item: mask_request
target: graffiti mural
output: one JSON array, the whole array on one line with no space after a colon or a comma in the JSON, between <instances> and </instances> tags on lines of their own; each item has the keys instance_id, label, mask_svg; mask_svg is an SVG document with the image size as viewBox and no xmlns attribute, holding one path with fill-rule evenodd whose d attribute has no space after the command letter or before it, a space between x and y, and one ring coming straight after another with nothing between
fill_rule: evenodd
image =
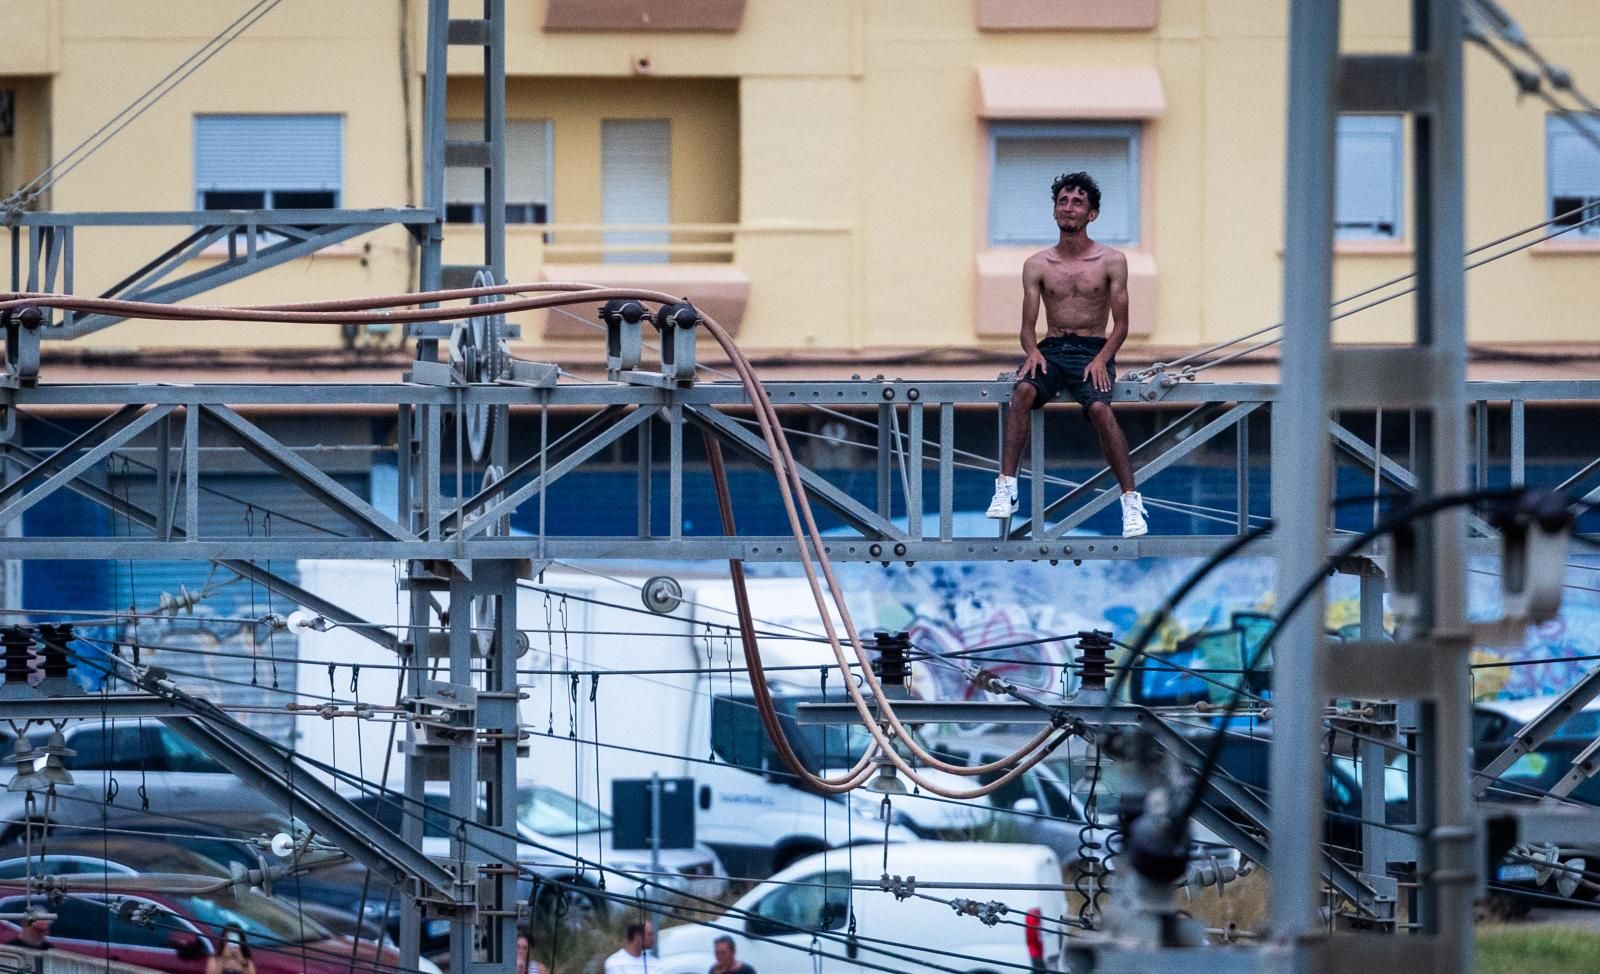
<instances>
[{"instance_id":1,"label":"graffiti mural","mask_svg":"<svg viewBox=\"0 0 1600 974\"><path fill-rule=\"evenodd\" d=\"M916 692L928 699L971 699L976 693L963 669L972 665L989 669L1020 686L1046 692L1071 692L1071 679L1062 679L1076 647L1059 636L1089 629L1110 630L1119 641L1134 639L1149 614L1196 567L1196 560L1099 561L1057 565L1001 563L836 566L862 629L906 629L919 649L939 658L915 668ZM1559 693L1595 664L1600 651L1600 561L1573 557L1561 617L1528 629L1522 645L1483 648L1475 652L1474 689L1478 697L1521 697ZM1198 654L1184 665L1229 668L1201 650L1196 635L1247 625L1249 618L1271 625L1266 617L1273 609L1273 562L1266 558L1241 558L1217 571L1193 592L1151 642L1152 651L1176 659L1185 651ZM1353 639L1359 615L1356 579L1342 575L1329 578L1326 624L1330 631ZM1493 560L1473 563L1470 579L1471 617L1490 619L1499 613L1499 581ZM1253 647L1252 634L1245 632L1241 645Z\"/></svg>"}]
</instances>

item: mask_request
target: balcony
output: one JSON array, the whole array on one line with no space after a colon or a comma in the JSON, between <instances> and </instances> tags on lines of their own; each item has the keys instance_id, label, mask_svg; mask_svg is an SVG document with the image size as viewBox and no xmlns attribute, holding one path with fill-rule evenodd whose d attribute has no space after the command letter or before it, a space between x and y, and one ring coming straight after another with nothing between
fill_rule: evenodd
<instances>
[{"instance_id":1,"label":"balcony","mask_svg":"<svg viewBox=\"0 0 1600 974\"><path fill-rule=\"evenodd\" d=\"M759 320L746 320L753 286L759 291L761 309L807 307L807 318L827 329L826 341L841 341L852 317L853 296L851 287L816 288L815 281L850 281L855 230L847 225L769 221L756 224L663 224L619 225L563 223L507 227L507 267L510 280L571 281L659 290L688 298L732 333L754 333L761 344L792 345L794 322L770 311ZM600 332L592 309L578 307L567 313L542 313L521 318L525 335L556 343L591 342ZM474 225L449 225L445 235L445 263L474 263L481 253L481 236ZM807 267L806 275L795 274L795 267Z\"/></svg>"}]
</instances>

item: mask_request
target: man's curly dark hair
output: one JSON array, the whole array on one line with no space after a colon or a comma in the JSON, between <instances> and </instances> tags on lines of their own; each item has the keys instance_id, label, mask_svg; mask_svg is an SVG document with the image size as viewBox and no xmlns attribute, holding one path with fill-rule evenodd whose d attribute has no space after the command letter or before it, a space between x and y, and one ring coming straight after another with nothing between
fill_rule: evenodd
<instances>
[{"instance_id":1,"label":"man's curly dark hair","mask_svg":"<svg viewBox=\"0 0 1600 974\"><path fill-rule=\"evenodd\" d=\"M1101 191L1094 179L1085 171L1061 174L1051 183L1051 198L1053 203L1058 197L1061 191L1066 188L1074 188L1083 191L1088 198L1091 210L1099 210L1101 201Z\"/></svg>"}]
</instances>

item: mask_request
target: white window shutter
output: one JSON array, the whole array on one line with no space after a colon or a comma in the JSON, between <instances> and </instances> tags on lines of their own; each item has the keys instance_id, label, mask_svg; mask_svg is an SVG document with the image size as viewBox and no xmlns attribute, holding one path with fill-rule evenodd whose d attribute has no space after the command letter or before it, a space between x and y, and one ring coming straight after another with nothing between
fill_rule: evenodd
<instances>
[{"instance_id":1,"label":"white window shutter","mask_svg":"<svg viewBox=\"0 0 1600 974\"><path fill-rule=\"evenodd\" d=\"M195 178L197 194L219 190L259 190L340 191L342 186L342 117L335 115L199 115L195 117Z\"/></svg>"},{"instance_id":2,"label":"white window shutter","mask_svg":"<svg viewBox=\"0 0 1600 974\"><path fill-rule=\"evenodd\" d=\"M602 175L602 222L608 224L666 224L670 222L670 122L664 119L602 119L601 155ZM668 233L612 232L604 235L606 244L665 244L670 239ZM666 262L667 253L608 253L604 259L615 262Z\"/></svg>"},{"instance_id":3,"label":"white window shutter","mask_svg":"<svg viewBox=\"0 0 1600 974\"><path fill-rule=\"evenodd\" d=\"M1551 115L1547 120L1547 130L1549 165L1549 187L1551 197L1600 198L1600 149L1573 127L1574 123L1582 125L1596 137L1600 137L1600 121L1575 118L1569 120Z\"/></svg>"},{"instance_id":4,"label":"white window shutter","mask_svg":"<svg viewBox=\"0 0 1600 974\"><path fill-rule=\"evenodd\" d=\"M1336 159L1335 218L1338 236L1347 239L1396 239L1400 237L1402 209L1401 172L1402 123L1401 116L1375 116L1349 115L1338 118Z\"/></svg>"},{"instance_id":5,"label":"white window shutter","mask_svg":"<svg viewBox=\"0 0 1600 974\"><path fill-rule=\"evenodd\" d=\"M1001 130L995 134L990 203L990 239L993 244L1047 244L1058 240L1059 232L1054 222L1050 188L1054 179L1065 172L1086 171L1093 177L1101 189L1102 199L1098 219L1088 228L1090 237L1113 245L1137 242L1138 182L1134 144L1137 132L1130 127L1128 134L1102 134L1095 128L1078 135L1057 125L1032 134L1020 129Z\"/></svg>"}]
</instances>

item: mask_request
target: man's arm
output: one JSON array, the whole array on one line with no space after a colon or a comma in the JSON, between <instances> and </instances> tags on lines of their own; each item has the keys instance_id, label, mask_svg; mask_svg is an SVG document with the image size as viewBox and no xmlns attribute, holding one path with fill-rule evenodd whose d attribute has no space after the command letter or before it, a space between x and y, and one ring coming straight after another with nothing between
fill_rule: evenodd
<instances>
[{"instance_id":1,"label":"man's arm","mask_svg":"<svg viewBox=\"0 0 1600 974\"><path fill-rule=\"evenodd\" d=\"M1046 363L1038 349L1036 331L1042 289L1043 273L1035 258L1030 258L1024 263L1023 276L1024 293L1020 334L1020 342L1025 354L1025 360L1018 372L1018 378L1028 378L1037 373L1043 375L1046 370Z\"/></svg>"},{"instance_id":2,"label":"man's arm","mask_svg":"<svg viewBox=\"0 0 1600 974\"><path fill-rule=\"evenodd\" d=\"M1084 378L1090 381L1096 390L1109 391L1111 384L1107 367L1127 338L1129 302L1127 290L1127 264L1125 255L1121 251L1110 250L1107 261L1108 293L1112 323L1105 345L1085 369Z\"/></svg>"}]
</instances>

